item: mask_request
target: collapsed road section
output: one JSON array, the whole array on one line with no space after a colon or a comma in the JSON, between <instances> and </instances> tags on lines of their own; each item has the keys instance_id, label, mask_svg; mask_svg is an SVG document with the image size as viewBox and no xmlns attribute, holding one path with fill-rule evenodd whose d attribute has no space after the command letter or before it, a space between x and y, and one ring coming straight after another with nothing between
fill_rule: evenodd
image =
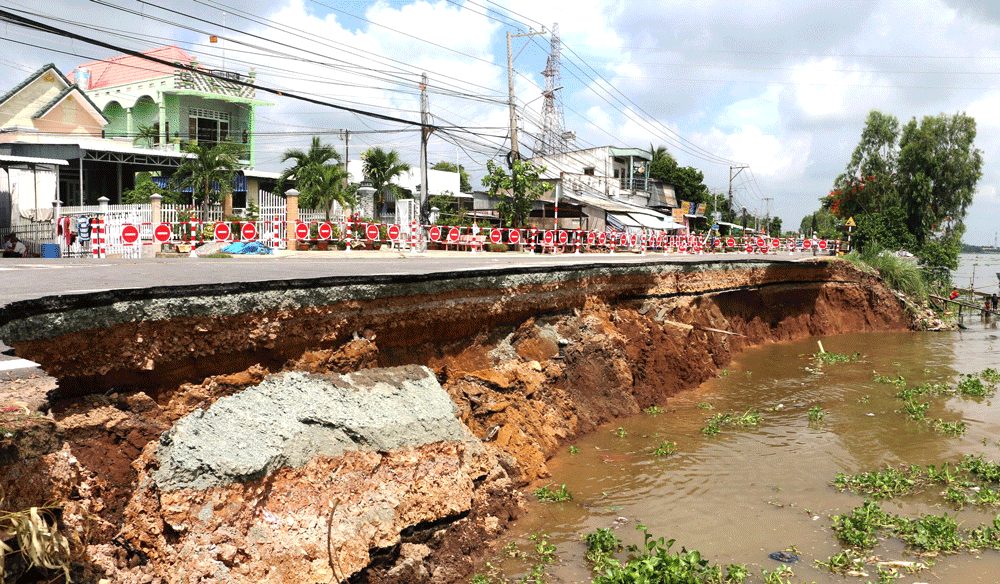
<instances>
[{"instance_id":1,"label":"collapsed road section","mask_svg":"<svg viewBox=\"0 0 1000 584\"><path fill-rule=\"evenodd\" d=\"M129 290L19 302L0 309L0 336L21 355L40 364L61 383L28 441L14 431L0 473L7 511L54 501L58 526L70 535L73 572L88 581L141 582L295 582L351 579L358 582L458 582L469 575L488 546L523 509L519 488L547 476L546 460L565 442L617 417L633 415L707 379L748 345L817 335L912 328L913 321L900 300L875 277L841 261L787 262L743 260L730 262L585 265L408 276L307 280Z\"/></svg>"}]
</instances>

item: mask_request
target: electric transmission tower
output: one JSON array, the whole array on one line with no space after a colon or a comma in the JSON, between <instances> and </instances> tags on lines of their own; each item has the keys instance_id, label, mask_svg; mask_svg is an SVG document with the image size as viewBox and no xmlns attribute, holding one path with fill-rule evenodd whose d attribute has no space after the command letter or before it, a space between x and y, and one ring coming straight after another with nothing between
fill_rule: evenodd
<instances>
[{"instance_id":1,"label":"electric transmission tower","mask_svg":"<svg viewBox=\"0 0 1000 584\"><path fill-rule=\"evenodd\" d=\"M553 27L551 33L551 48L546 67L542 73L545 78L545 88L542 93L544 100L541 115L541 127L533 149L534 156L539 156L559 153L568 150L569 144L575 137L575 132L564 132L564 119L561 77L561 47L557 22Z\"/></svg>"}]
</instances>

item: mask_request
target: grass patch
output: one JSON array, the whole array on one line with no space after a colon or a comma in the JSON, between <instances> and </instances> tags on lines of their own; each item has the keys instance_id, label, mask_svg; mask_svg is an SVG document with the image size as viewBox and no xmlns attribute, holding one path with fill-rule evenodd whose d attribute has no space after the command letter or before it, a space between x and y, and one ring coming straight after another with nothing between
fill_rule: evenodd
<instances>
[{"instance_id":1,"label":"grass patch","mask_svg":"<svg viewBox=\"0 0 1000 584\"><path fill-rule=\"evenodd\" d=\"M657 415L665 413L663 409L655 405L647 407L642 412L649 415Z\"/></svg>"},{"instance_id":2,"label":"grass patch","mask_svg":"<svg viewBox=\"0 0 1000 584\"><path fill-rule=\"evenodd\" d=\"M234 257L230 254L221 252L215 252L202 257L209 258L230 258Z\"/></svg>"},{"instance_id":3,"label":"grass patch","mask_svg":"<svg viewBox=\"0 0 1000 584\"><path fill-rule=\"evenodd\" d=\"M812 406L808 411L809 420L813 422L818 422L823 420L825 416L825 411L819 406Z\"/></svg>"}]
</instances>

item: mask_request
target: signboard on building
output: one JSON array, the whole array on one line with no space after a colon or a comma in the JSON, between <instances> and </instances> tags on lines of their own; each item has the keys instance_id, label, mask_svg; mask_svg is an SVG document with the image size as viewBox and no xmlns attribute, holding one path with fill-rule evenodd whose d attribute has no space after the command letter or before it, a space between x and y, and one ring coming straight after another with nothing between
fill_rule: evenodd
<instances>
[{"instance_id":1,"label":"signboard on building","mask_svg":"<svg viewBox=\"0 0 1000 584\"><path fill-rule=\"evenodd\" d=\"M683 208L676 208L672 210L673 216L673 221L676 223L683 223L684 219L684 212Z\"/></svg>"}]
</instances>

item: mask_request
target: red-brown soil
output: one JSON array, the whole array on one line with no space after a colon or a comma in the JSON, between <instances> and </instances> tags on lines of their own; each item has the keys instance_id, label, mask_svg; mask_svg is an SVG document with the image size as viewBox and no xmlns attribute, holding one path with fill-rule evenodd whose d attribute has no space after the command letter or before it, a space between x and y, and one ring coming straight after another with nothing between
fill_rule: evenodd
<instances>
[{"instance_id":1,"label":"red-brown soil","mask_svg":"<svg viewBox=\"0 0 1000 584\"><path fill-rule=\"evenodd\" d=\"M61 447L23 453L0 469L0 485L9 496L4 508L22 508L52 500L63 505L62 526L86 534L89 544L78 571L85 581L144 582L292 582L337 580L353 573L357 582L455 582L467 576L508 522L521 512L519 488L548 475L546 460L567 441L617 417L633 415L709 378L746 347L770 342L849 332L911 329L912 321L897 297L877 279L838 261L822 280L785 285L742 272L702 273L700 279L730 279L729 291L689 295L678 292L703 286L703 281L661 282L645 297L609 299L590 296L565 308L512 318L483 317L475 303L448 318L457 327L444 331L422 319L408 323L376 319L332 347L298 352L292 359L259 361L236 373L158 389L151 397L141 392L89 396L61 401L52 410L53 432L64 432ZM450 442L390 453L352 453L336 459L317 459L298 469L284 468L257 482L197 492L161 493L148 485L157 438L179 418L258 382L270 372L288 368L322 373L410 363L430 365L458 408L461 421L486 444L486 453L471 461ZM382 520L371 514L378 500L401 509L398 519Z\"/></svg>"}]
</instances>

